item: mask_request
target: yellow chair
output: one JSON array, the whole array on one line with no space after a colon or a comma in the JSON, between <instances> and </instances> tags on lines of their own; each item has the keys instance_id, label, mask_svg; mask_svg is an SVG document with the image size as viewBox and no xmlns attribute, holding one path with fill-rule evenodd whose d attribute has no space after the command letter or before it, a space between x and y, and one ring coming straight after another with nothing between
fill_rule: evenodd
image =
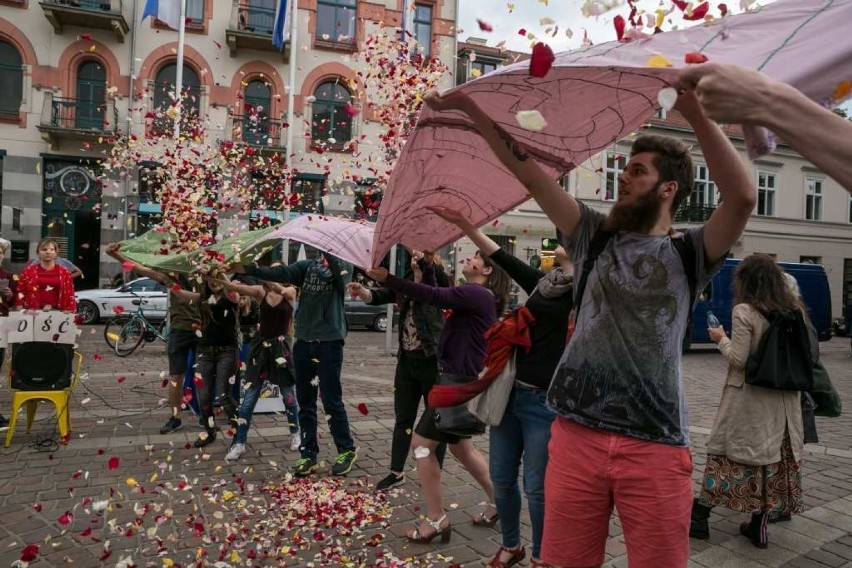
<instances>
[{"instance_id":1,"label":"yellow chair","mask_svg":"<svg viewBox=\"0 0 852 568\"><path fill-rule=\"evenodd\" d=\"M71 430L71 425L69 404L71 391L76 387L79 381L79 376L83 361L83 355L75 350L74 355L75 360L72 383L68 388L60 390L38 391L32 391L12 389L12 407L8 430L5 440L5 447L9 447L16 428L19 411L22 405L26 403L27 423L27 433L29 433L40 401L49 401L55 406L61 441L65 442ZM11 389L12 370L10 365L10 370L8 374L8 382Z\"/></svg>"}]
</instances>

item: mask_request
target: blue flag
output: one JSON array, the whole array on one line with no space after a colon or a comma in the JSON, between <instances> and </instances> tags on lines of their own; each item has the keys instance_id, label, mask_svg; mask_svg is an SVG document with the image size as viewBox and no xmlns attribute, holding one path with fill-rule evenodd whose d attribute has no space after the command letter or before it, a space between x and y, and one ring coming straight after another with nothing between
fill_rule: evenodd
<instances>
[{"instance_id":1,"label":"blue flag","mask_svg":"<svg viewBox=\"0 0 852 568\"><path fill-rule=\"evenodd\" d=\"M283 50L285 43L289 38L290 32L290 11L287 0L279 0L276 10L272 38L272 42L279 50Z\"/></svg>"}]
</instances>

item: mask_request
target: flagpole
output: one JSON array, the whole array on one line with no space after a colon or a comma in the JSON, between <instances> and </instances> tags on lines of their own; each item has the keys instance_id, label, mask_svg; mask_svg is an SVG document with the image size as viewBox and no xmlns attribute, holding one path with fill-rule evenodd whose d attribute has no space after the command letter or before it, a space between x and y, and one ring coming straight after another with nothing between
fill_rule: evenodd
<instances>
[{"instance_id":1,"label":"flagpole","mask_svg":"<svg viewBox=\"0 0 852 568\"><path fill-rule=\"evenodd\" d=\"M298 50L297 22L298 18L298 0L286 0L291 3L286 7L291 10L290 21L290 36L289 41L290 51L288 60L289 72L288 82L289 86L288 93L287 126L285 154L285 162L290 181L285 191L286 198L284 211L285 215L284 224L290 220L290 202L289 198L292 190L292 159L294 151L293 146L293 134L295 127L295 118L294 114L296 81L296 54ZM289 238L282 242L282 260L285 264L289 264Z\"/></svg>"},{"instance_id":2,"label":"flagpole","mask_svg":"<svg viewBox=\"0 0 852 568\"><path fill-rule=\"evenodd\" d=\"M182 89L183 75L184 55L186 15L186 0L180 0L180 17L179 21L176 72L175 88L176 90L176 113L174 123L174 138L178 139L180 135L180 123L182 112Z\"/></svg>"},{"instance_id":3,"label":"flagpole","mask_svg":"<svg viewBox=\"0 0 852 568\"><path fill-rule=\"evenodd\" d=\"M294 116L296 73L296 54L298 50L297 32L298 28L297 22L298 16L298 0L286 0L291 3L287 6L291 11L290 24L291 22L290 41L290 50L288 62L289 70L289 80L288 103L287 122L288 124L286 142L286 152L285 162L289 170L292 165L294 124L295 120Z\"/></svg>"}]
</instances>

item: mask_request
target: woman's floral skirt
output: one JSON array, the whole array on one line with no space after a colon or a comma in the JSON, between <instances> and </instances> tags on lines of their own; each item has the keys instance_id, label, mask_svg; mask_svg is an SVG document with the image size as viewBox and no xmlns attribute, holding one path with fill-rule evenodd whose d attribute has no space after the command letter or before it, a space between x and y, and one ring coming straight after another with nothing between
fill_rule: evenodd
<instances>
[{"instance_id":1,"label":"woman's floral skirt","mask_svg":"<svg viewBox=\"0 0 852 568\"><path fill-rule=\"evenodd\" d=\"M698 499L700 504L711 507L721 506L745 513L756 513L774 511L796 513L801 513L804 509L802 486L802 461L795 461L789 438L785 436L781 451L781 461L769 465L757 466L741 464L720 455L708 455L701 492Z\"/></svg>"}]
</instances>

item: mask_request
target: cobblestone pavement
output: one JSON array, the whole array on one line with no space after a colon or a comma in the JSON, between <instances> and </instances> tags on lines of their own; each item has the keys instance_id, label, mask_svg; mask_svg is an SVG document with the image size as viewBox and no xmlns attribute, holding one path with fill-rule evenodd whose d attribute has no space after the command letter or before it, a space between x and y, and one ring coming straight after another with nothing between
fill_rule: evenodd
<instances>
[{"instance_id":1,"label":"cobblestone pavement","mask_svg":"<svg viewBox=\"0 0 852 568\"><path fill-rule=\"evenodd\" d=\"M167 416L161 373L166 364L163 344L149 344L127 359L119 359L105 347L100 326L86 327L79 346L85 357L83 380L71 397L72 439L66 446L36 448L37 442L56 438L54 416L46 406L40 409L30 435L21 423L10 447L0 451L0 564L5 567L20 559L25 544L39 544L39 553L31 566L112 566L129 555L137 566L188 565L193 558L203 558L211 565L278 565L269 561L253 560L246 549L239 555L217 556L227 532L204 534L223 515L210 497L227 484L241 484L251 502L251 483L280 482L298 454L289 451L286 418L276 415L257 415L250 434L248 452L238 464L227 464L223 458L230 442L223 436L203 452L188 447L200 430L190 412L183 412L184 423L193 425L165 437L157 432ZM788 523L771 526L768 550L755 549L737 533L742 515L721 510L712 513L710 541L693 541L690 566L714 568L776 566L801 567L852 567L852 420L848 412L841 419L819 419L820 444L807 446L804 481L807 512ZM401 537L420 514L415 473L410 472L407 483L390 494L390 525L366 533L384 535L381 546L366 556L373 565L377 554L411 559L410 564L478 566L497 549L499 531L474 527L469 522L485 499L469 476L448 456L444 480L445 495L454 532L449 545L407 545ZM385 355L383 334L354 330L347 341L344 369L344 392L353 432L361 455L348 480L355 485L376 481L387 473L393 417L392 377L396 359ZM697 488L704 462L705 445L718 404L725 368L722 357L709 347L688 353L684 362L695 462L694 480ZM852 373L848 338L822 344L823 359L848 409L852 406ZM607 566L627 566L626 548L617 517L613 518L607 550ZM321 458L330 461L336 453L326 428L321 426ZM305 565L324 549L320 545L292 557L288 565ZM168 510L157 509L164 495L179 488L186 496L171 501ZM9 416L10 391L0 388L0 412ZM364 540L343 541L343 547L358 553L367 550ZM89 509L108 497L112 506L97 515ZM185 519L203 519L207 524L194 533ZM475 441L480 450L488 452L487 437ZM524 538L529 536L528 519L524 511ZM160 511L161 526L155 528L154 512ZM326 479L328 466L324 463L318 479ZM109 458L118 458L119 466L110 470ZM139 482L128 488L128 476Z\"/></svg>"}]
</instances>

